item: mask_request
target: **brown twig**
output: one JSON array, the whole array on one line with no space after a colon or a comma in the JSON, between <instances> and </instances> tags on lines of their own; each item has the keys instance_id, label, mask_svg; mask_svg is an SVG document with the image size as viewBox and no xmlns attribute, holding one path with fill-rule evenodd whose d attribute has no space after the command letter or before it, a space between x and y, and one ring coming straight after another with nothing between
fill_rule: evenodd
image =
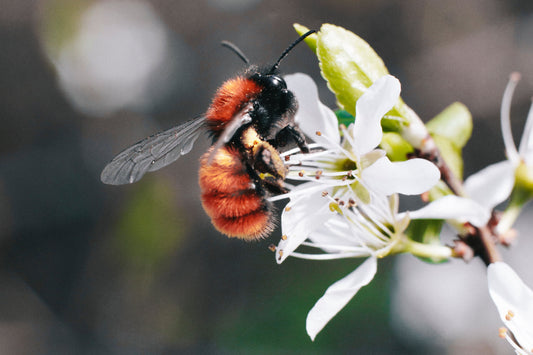
<instances>
[{"instance_id":1,"label":"brown twig","mask_svg":"<svg viewBox=\"0 0 533 355\"><path fill-rule=\"evenodd\" d=\"M502 260L496 246L498 239L495 232L495 226L497 226L493 218L484 227L475 227L468 223L466 226L469 233L465 236L460 236L461 240L474 250L475 255L480 257L487 265L493 262ZM432 161L439 169L441 173L441 178L455 195L460 196L465 196L462 180L455 176L443 158L432 137L428 136L425 140L422 149L414 151L416 156L422 158Z\"/></svg>"}]
</instances>

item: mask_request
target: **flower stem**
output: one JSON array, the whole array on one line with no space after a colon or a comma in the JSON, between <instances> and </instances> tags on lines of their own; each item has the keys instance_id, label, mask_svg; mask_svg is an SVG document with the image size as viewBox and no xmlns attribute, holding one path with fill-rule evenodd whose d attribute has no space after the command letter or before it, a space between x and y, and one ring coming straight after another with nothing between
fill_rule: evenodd
<instances>
[{"instance_id":1,"label":"flower stem","mask_svg":"<svg viewBox=\"0 0 533 355\"><path fill-rule=\"evenodd\" d=\"M515 204L510 204L503 213L496 229L498 234L503 234L509 231L515 222L521 212L522 206Z\"/></svg>"},{"instance_id":2,"label":"flower stem","mask_svg":"<svg viewBox=\"0 0 533 355\"><path fill-rule=\"evenodd\" d=\"M442 245L436 244L426 244L414 241L406 237L402 244L404 252L408 252L418 257L436 259L440 260L447 259L453 256L453 250L450 248Z\"/></svg>"},{"instance_id":3,"label":"flower stem","mask_svg":"<svg viewBox=\"0 0 533 355\"><path fill-rule=\"evenodd\" d=\"M441 178L444 182L451 190L455 195L459 196L463 196L465 195L462 183L462 181L456 177L444 159L433 139L429 134L425 140L420 152L421 157L429 160L436 164L439 169L441 173Z\"/></svg>"}]
</instances>

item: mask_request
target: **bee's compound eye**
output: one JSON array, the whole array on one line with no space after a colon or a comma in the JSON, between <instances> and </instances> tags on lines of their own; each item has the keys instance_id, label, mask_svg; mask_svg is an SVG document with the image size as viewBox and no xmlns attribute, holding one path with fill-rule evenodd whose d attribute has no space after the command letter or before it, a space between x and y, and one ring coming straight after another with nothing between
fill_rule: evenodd
<instances>
[{"instance_id":1,"label":"bee's compound eye","mask_svg":"<svg viewBox=\"0 0 533 355\"><path fill-rule=\"evenodd\" d=\"M284 80L284 79L277 75L264 75L260 73L254 73L250 78L261 85L268 89L281 90L287 89L287 86Z\"/></svg>"},{"instance_id":2,"label":"bee's compound eye","mask_svg":"<svg viewBox=\"0 0 533 355\"><path fill-rule=\"evenodd\" d=\"M276 88L287 89L287 86L285 80L280 77L276 75L272 75L268 77L269 84L273 87Z\"/></svg>"}]
</instances>

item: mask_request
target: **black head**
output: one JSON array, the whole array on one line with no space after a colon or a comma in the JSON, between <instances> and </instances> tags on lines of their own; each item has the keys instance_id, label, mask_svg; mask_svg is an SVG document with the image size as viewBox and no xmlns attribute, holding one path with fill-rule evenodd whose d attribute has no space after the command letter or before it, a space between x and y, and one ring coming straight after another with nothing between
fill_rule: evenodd
<instances>
[{"instance_id":1,"label":"black head","mask_svg":"<svg viewBox=\"0 0 533 355\"><path fill-rule=\"evenodd\" d=\"M277 74L271 74L270 70L256 71L248 77L257 83L263 89L254 102L254 108L251 114L253 122L259 134L267 138L272 132L273 126L285 116L293 114L296 110L297 104L293 94L287 88L285 80Z\"/></svg>"}]
</instances>

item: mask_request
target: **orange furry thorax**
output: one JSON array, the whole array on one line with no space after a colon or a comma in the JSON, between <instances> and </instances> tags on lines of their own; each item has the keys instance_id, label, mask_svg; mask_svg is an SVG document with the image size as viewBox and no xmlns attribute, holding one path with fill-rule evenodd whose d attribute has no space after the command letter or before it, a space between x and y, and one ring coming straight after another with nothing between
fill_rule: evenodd
<instances>
[{"instance_id":1,"label":"orange furry thorax","mask_svg":"<svg viewBox=\"0 0 533 355\"><path fill-rule=\"evenodd\" d=\"M223 131L227 122L231 121L235 114L242 108L244 104L248 102L259 94L262 88L255 81L240 76L227 80L217 91L206 113L206 116L209 128L213 133L217 134Z\"/></svg>"}]
</instances>

